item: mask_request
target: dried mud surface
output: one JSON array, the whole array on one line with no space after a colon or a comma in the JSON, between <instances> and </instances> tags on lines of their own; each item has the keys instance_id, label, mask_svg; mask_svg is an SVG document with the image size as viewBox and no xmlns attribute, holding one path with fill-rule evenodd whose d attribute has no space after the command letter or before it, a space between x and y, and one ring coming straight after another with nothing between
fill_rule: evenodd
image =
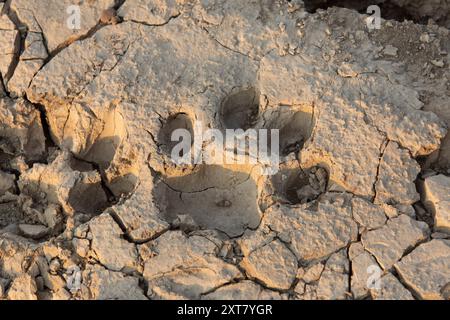
<instances>
[{"instance_id":1,"label":"dried mud surface","mask_svg":"<svg viewBox=\"0 0 450 320\"><path fill-rule=\"evenodd\" d=\"M124 0L79 1L82 21L79 31L66 28L66 8L72 4L70 0L0 0L0 299L60 300L80 299L450 299L450 107L450 4L447 0L423 1L334 1L264 0ZM263 175L265 163L175 165L170 159L172 131L185 128L194 135L197 123L204 129L280 129L281 168L275 175ZM380 5L383 17L380 30L367 30L365 10L370 3ZM369 286L370 267L379 269L380 287Z\"/></svg>"}]
</instances>

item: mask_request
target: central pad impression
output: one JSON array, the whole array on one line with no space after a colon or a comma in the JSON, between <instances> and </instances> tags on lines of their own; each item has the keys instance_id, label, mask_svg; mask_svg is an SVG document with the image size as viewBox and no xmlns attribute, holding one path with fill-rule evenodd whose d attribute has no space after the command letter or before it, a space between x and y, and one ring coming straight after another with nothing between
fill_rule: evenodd
<instances>
[{"instance_id":1,"label":"central pad impression","mask_svg":"<svg viewBox=\"0 0 450 320\"><path fill-rule=\"evenodd\" d=\"M240 235L248 228L255 228L260 224L261 214L258 204L258 190L256 182L251 178L251 166L236 166L228 168L214 165L203 165L188 175L166 178L159 183L155 191L160 200L161 206L165 206L164 218L169 222L186 215L192 218L196 224L202 228L219 230L232 237Z\"/></svg>"}]
</instances>

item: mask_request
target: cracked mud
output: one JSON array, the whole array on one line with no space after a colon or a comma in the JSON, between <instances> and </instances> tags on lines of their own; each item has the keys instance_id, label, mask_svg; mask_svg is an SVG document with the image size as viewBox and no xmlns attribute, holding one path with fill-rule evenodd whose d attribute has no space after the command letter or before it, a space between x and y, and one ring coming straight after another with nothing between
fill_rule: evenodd
<instances>
[{"instance_id":1,"label":"cracked mud","mask_svg":"<svg viewBox=\"0 0 450 320\"><path fill-rule=\"evenodd\" d=\"M60 300L82 299L449 299L450 271L450 134L450 6L447 1L374 0L382 12L381 29L368 31L365 18L368 1L287 1L105 0L80 2L81 24L78 30L67 29L65 9L72 4L70 0L0 0L0 299ZM265 176L263 162L239 164L175 164L171 159L173 131L183 129L196 139L196 125L224 133L231 129L279 130L280 163L277 173ZM370 285L373 267L379 272L380 287ZM201 151L209 150L213 140L201 143ZM225 151L236 157L237 149Z\"/></svg>"}]
</instances>

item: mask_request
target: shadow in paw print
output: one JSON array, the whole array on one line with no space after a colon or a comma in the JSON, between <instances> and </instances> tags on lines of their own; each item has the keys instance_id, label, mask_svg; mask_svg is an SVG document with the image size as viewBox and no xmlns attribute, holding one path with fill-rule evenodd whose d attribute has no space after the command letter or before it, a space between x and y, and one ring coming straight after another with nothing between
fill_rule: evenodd
<instances>
[{"instance_id":1,"label":"shadow in paw print","mask_svg":"<svg viewBox=\"0 0 450 320\"><path fill-rule=\"evenodd\" d=\"M173 148L180 141L172 141L172 134L175 130L180 129L185 129L189 131L191 138L191 146L194 140L194 134L192 121L188 115L184 113L179 113L169 117L163 125L161 129L158 134L157 138L160 149L166 154L170 155Z\"/></svg>"},{"instance_id":2,"label":"shadow in paw print","mask_svg":"<svg viewBox=\"0 0 450 320\"><path fill-rule=\"evenodd\" d=\"M120 146L125 142L127 135L127 131L125 121L121 114L117 110L116 108L110 108L112 109L105 113L103 121L104 123L103 130L97 138L93 142L91 146L80 155L82 159L97 164L102 170L106 170L110 165L119 150ZM70 141L70 136L68 145L74 144Z\"/></svg>"},{"instance_id":3,"label":"shadow in paw print","mask_svg":"<svg viewBox=\"0 0 450 320\"><path fill-rule=\"evenodd\" d=\"M259 112L259 92L253 88L247 88L232 94L225 98L220 109L220 118L221 124L224 129L241 129L246 130L254 126L258 118Z\"/></svg>"},{"instance_id":4,"label":"shadow in paw print","mask_svg":"<svg viewBox=\"0 0 450 320\"><path fill-rule=\"evenodd\" d=\"M310 138L314 124L314 120L312 108L311 106L303 106L294 108L290 106L281 106L273 111L269 111L265 118L270 119L267 126L268 129L279 129L279 146L281 155L285 156L293 152L297 153L304 145L306 141ZM269 146L271 145L269 139Z\"/></svg>"},{"instance_id":5,"label":"shadow in paw print","mask_svg":"<svg viewBox=\"0 0 450 320\"><path fill-rule=\"evenodd\" d=\"M104 210L110 206L110 204L108 201L107 195L100 182L92 182L84 181L84 183L79 183L75 185L73 189L70 190L69 195L69 203L75 211L91 215L97 215L101 214Z\"/></svg>"},{"instance_id":6,"label":"shadow in paw print","mask_svg":"<svg viewBox=\"0 0 450 320\"><path fill-rule=\"evenodd\" d=\"M6 171L12 171L12 168L10 164L11 162L19 153L13 143L8 138L0 136L0 169Z\"/></svg>"},{"instance_id":7,"label":"shadow in paw print","mask_svg":"<svg viewBox=\"0 0 450 320\"><path fill-rule=\"evenodd\" d=\"M197 170L190 174L184 176L166 177L155 186L155 198L159 200L159 206L165 220L173 224L177 219L186 220L185 217L189 217L198 226L205 229L217 229L231 236L240 236L247 228L254 228L258 226L261 218L261 214L258 204L258 189L256 183L250 176L250 166L237 166L226 168L216 165L201 165Z\"/></svg>"},{"instance_id":8,"label":"shadow in paw print","mask_svg":"<svg viewBox=\"0 0 450 320\"><path fill-rule=\"evenodd\" d=\"M292 117L280 130L280 150L282 155L287 155L293 152L298 152L303 146L306 140L310 137L312 128L312 116L310 113L299 111L294 113Z\"/></svg>"}]
</instances>

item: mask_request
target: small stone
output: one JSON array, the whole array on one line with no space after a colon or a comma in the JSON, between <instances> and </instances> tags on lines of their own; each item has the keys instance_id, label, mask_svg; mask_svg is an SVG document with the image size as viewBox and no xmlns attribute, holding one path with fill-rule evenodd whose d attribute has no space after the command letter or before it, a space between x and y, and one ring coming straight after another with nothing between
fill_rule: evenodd
<instances>
[{"instance_id":1,"label":"small stone","mask_svg":"<svg viewBox=\"0 0 450 320\"><path fill-rule=\"evenodd\" d=\"M83 239L87 237L87 233L89 232L89 225L87 224L82 224L75 229L74 234L75 237Z\"/></svg>"},{"instance_id":2,"label":"small stone","mask_svg":"<svg viewBox=\"0 0 450 320\"><path fill-rule=\"evenodd\" d=\"M430 41L430 37L428 33L423 33L422 35L421 33L420 40L421 42L425 43L429 43Z\"/></svg>"},{"instance_id":3,"label":"small stone","mask_svg":"<svg viewBox=\"0 0 450 320\"><path fill-rule=\"evenodd\" d=\"M386 204L381 204L381 206L384 210L385 215L390 219L391 219L395 218L399 216L399 214L398 210L394 207L390 205Z\"/></svg>"},{"instance_id":4,"label":"small stone","mask_svg":"<svg viewBox=\"0 0 450 320\"><path fill-rule=\"evenodd\" d=\"M353 78L358 76L358 73L355 71L354 70L351 65L347 63L343 63L337 70L339 75L344 78Z\"/></svg>"},{"instance_id":5,"label":"small stone","mask_svg":"<svg viewBox=\"0 0 450 320\"><path fill-rule=\"evenodd\" d=\"M48 232L48 228L42 225L19 224L19 230L24 237L30 238L36 240L40 239L45 236Z\"/></svg>"},{"instance_id":6,"label":"small stone","mask_svg":"<svg viewBox=\"0 0 450 320\"><path fill-rule=\"evenodd\" d=\"M431 60L430 62L435 66L441 68L445 67L443 66L445 65L443 60Z\"/></svg>"},{"instance_id":7,"label":"small stone","mask_svg":"<svg viewBox=\"0 0 450 320\"><path fill-rule=\"evenodd\" d=\"M46 260L44 257L40 257L36 260L39 267L40 273L44 281L44 285L51 290L55 291L59 289L64 287L66 284L64 280L58 275L54 275L50 273L50 270Z\"/></svg>"},{"instance_id":8,"label":"small stone","mask_svg":"<svg viewBox=\"0 0 450 320\"><path fill-rule=\"evenodd\" d=\"M58 206L53 204L51 204L45 209L44 214L44 216L46 224L49 228L54 228L61 220L60 210Z\"/></svg>"},{"instance_id":9,"label":"small stone","mask_svg":"<svg viewBox=\"0 0 450 320\"><path fill-rule=\"evenodd\" d=\"M384 55L396 57L397 56L398 48L395 47L391 45L388 45L384 48L383 53Z\"/></svg>"},{"instance_id":10,"label":"small stone","mask_svg":"<svg viewBox=\"0 0 450 320\"><path fill-rule=\"evenodd\" d=\"M450 235L447 233L435 232L431 234L431 237L434 239L446 239L450 238Z\"/></svg>"},{"instance_id":11,"label":"small stone","mask_svg":"<svg viewBox=\"0 0 450 320\"><path fill-rule=\"evenodd\" d=\"M100 22L104 24L116 24L120 22L120 20L115 9L114 8L110 8L103 11L102 12L100 18Z\"/></svg>"},{"instance_id":12,"label":"small stone","mask_svg":"<svg viewBox=\"0 0 450 320\"><path fill-rule=\"evenodd\" d=\"M73 238L72 240L72 244L75 250L76 255L77 254L81 257L86 257L89 252L89 247L90 243L89 240L76 238Z\"/></svg>"},{"instance_id":13,"label":"small stone","mask_svg":"<svg viewBox=\"0 0 450 320\"><path fill-rule=\"evenodd\" d=\"M288 5L288 13L293 13L299 10L300 8L301 10L301 5L299 3L295 3L289 2Z\"/></svg>"},{"instance_id":14,"label":"small stone","mask_svg":"<svg viewBox=\"0 0 450 320\"><path fill-rule=\"evenodd\" d=\"M52 274L56 274L60 269L61 267L61 263L58 258L54 258L56 259L52 259L49 265L49 269Z\"/></svg>"},{"instance_id":15,"label":"small stone","mask_svg":"<svg viewBox=\"0 0 450 320\"><path fill-rule=\"evenodd\" d=\"M16 170L21 173L22 173L29 169L29 168L28 164L27 164L24 156L18 156L13 159L10 162L11 169Z\"/></svg>"},{"instance_id":16,"label":"small stone","mask_svg":"<svg viewBox=\"0 0 450 320\"><path fill-rule=\"evenodd\" d=\"M195 222L193 218L189 215L185 214L186 215L178 215L176 219L172 222L173 227L181 230L186 233L188 233L199 229L199 227ZM221 201L222 206L226 206L229 201L225 200L224 199L222 203ZM231 206L231 203L230 205L227 206Z\"/></svg>"}]
</instances>

